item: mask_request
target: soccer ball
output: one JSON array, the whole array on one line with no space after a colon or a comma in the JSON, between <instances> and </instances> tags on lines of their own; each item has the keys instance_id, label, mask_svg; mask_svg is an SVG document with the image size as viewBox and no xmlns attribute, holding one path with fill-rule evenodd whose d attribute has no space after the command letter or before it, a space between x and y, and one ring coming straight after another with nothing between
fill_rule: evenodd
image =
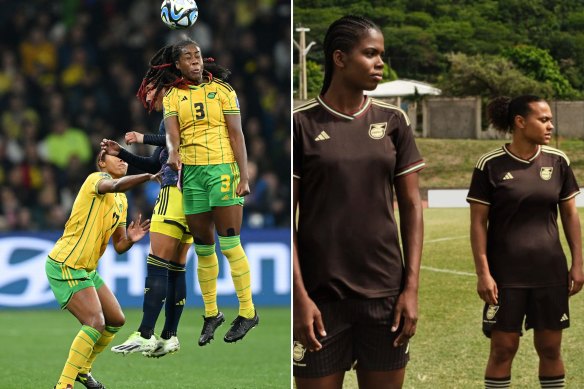
<instances>
[{"instance_id":1,"label":"soccer ball","mask_svg":"<svg viewBox=\"0 0 584 389\"><path fill-rule=\"evenodd\" d=\"M192 26L196 21L198 17L198 8L195 0L164 0L161 5L161 19L170 29L183 29Z\"/></svg>"}]
</instances>

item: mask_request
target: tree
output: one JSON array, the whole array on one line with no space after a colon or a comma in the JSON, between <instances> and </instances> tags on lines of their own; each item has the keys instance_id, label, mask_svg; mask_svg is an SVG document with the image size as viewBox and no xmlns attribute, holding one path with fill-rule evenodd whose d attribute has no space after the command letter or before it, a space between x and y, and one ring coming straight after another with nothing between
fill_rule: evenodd
<instances>
[{"instance_id":1,"label":"tree","mask_svg":"<svg viewBox=\"0 0 584 389\"><path fill-rule=\"evenodd\" d=\"M523 94L535 94L547 98L553 96L553 88L548 84L539 82L528 77L516 68L510 60L500 56L482 55L468 56L464 54L459 53L447 55L450 65L450 71L443 74L438 83L444 95L461 97L466 96L481 96L489 98L500 96L515 96Z\"/></svg>"},{"instance_id":2,"label":"tree","mask_svg":"<svg viewBox=\"0 0 584 389\"><path fill-rule=\"evenodd\" d=\"M533 46L525 45L519 45L506 50L502 53L515 64L517 68L521 70L526 75L538 81L549 84L553 89L554 93L554 97L566 98L573 97L576 93L566 78L562 74L558 64L547 51Z\"/></svg>"}]
</instances>

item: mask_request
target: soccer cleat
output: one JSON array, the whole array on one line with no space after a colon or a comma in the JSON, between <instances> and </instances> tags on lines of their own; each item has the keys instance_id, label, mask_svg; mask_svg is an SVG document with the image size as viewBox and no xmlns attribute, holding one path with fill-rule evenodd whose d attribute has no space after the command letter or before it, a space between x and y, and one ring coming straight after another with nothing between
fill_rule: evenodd
<instances>
[{"instance_id":1,"label":"soccer cleat","mask_svg":"<svg viewBox=\"0 0 584 389\"><path fill-rule=\"evenodd\" d=\"M111 350L112 352L121 354L126 355L130 353L141 352L150 352L156 349L157 345L157 340L155 335L151 335L150 339L146 339L141 336L140 332L133 332L125 342L119 345L112 347Z\"/></svg>"},{"instance_id":2,"label":"soccer cleat","mask_svg":"<svg viewBox=\"0 0 584 389\"><path fill-rule=\"evenodd\" d=\"M199 340L198 341L199 346L204 346L210 342L214 337L215 330L225 321L224 314L220 311L216 316L212 317L204 317L204 323Z\"/></svg>"},{"instance_id":3,"label":"soccer cleat","mask_svg":"<svg viewBox=\"0 0 584 389\"><path fill-rule=\"evenodd\" d=\"M169 339L158 338L157 343L157 347L153 351L147 352L143 352L142 354L147 357L154 358L159 358L168 354L172 354L180 350L180 344L176 336L173 336Z\"/></svg>"},{"instance_id":4,"label":"soccer cleat","mask_svg":"<svg viewBox=\"0 0 584 389\"><path fill-rule=\"evenodd\" d=\"M101 383L92 377L91 373L84 374L78 373L78 374L75 381L80 383L86 387L84 388L93 389L105 389L105 386Z\"/></svg>"},{"instance_id":5,"label":"soccer cleat","mask_svg":"<svg viewBox=\"0 0 584 389\"><path fill-rule=\"evenodd\" d=\"M224 341L228 343L236 342L241 339L253 328L259 324L259 318L256 310L254 317L250 319L245 318L241 316L237 316L237 317L232 323L231 327L224 337Z\"/></svg>"}]
</instances>

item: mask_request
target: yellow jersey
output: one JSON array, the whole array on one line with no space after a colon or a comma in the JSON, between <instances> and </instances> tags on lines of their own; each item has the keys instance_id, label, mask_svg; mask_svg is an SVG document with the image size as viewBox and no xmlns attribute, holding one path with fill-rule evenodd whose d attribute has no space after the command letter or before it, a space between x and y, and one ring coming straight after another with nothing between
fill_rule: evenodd
<instances>
[{"instance_id":1,"label":"yellow jersey","mask_svg":"<svg viewBox=\"0 0 584 389\"><path fill-rule=\"evenodd\" d=\"M236 162L235 158L229 139L228 131L225 120L225 115L240 115L239 103L234 89L226 82L213 78L210 82L197 85L189 85L187 89L171 88L163 98L164 118L177 115L180 129L180 154L182 162L187 165L210 165Z\"/></svg>"},{"instance_id":2,"label":"yellow jersey","mask_svg":"<svg viewBox=\"0 0 584 389\"><path fill-rule=\"evenodd\" d=\"M85 269L89 271L96 269L98 261L103 254L111 236L117 227L126 225L127 199L124 193L114 193L98 194L97 185L101 180L112 178L108 173L96 172L89 175L83 184L74 202L71 213L62 236L56 243L49 255L51 259L75 269Z\"/></svg>"}]
</instances>

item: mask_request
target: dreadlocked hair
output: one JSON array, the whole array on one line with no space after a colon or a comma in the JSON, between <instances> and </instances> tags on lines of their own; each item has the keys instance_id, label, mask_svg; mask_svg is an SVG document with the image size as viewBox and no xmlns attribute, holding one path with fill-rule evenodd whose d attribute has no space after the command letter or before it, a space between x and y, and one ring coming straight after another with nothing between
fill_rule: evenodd
<instances>
[{"instance_id":1,"label":"dreadlocked hair","mask_svg":"<svg viewBox=\"0 0 584 389\"><path fill-rule=\"evenodd\" d=\"M151 59L149 65L149 69L143 79L136 96L150 113L154 107L154 103L157 99L163 88L177 87L178 88L186 88L190 83L187 79L183 78L181 72L174 65L179 59L184 48L190 45L200 46L194 40L190 39L185 39L173 45L168 45L159 50ZM231 71L215 63L214 58L203 58L203 68L210 80L215 77L226 81L231 73ZM155 94L150 103L146 102L146 97L149 91L154 88L156 90Z\"/></svg>"},{"instance_id":2,"label":"dreadlocked hair","mask_svg":"<svg viewBox=\"0 0 584 389\"><path fill-rule=\"evenodd\" d=\"M180 71L175 67L172 59L173 45L167 45L160 49L151 59L149 64L150 66L144 77L136 95L146 109L150 112L154 109L154 103L157 99L163 88L167 87L178 86L183 83ZM154 97L149 104L146 100L146 96L151 89L156 89Z\"/></svg>"},{"instance_id":3,"label":"dreadlocked hair","mask_svg":"<svg viewBox=\"0 0 584 389\"><path fill-rule=\"evenodd\" d=\"M332 79L333 67L333 53L337 50L344 52L348 52L356 46L361 38L371 29L381 31L377 25L368 19L358 16L349 15L342 17L331 24L328 29L325 35L323 46L325 60L323 85L321 91L322 96L328 89Z\"/></svg>"}]
</instances>

